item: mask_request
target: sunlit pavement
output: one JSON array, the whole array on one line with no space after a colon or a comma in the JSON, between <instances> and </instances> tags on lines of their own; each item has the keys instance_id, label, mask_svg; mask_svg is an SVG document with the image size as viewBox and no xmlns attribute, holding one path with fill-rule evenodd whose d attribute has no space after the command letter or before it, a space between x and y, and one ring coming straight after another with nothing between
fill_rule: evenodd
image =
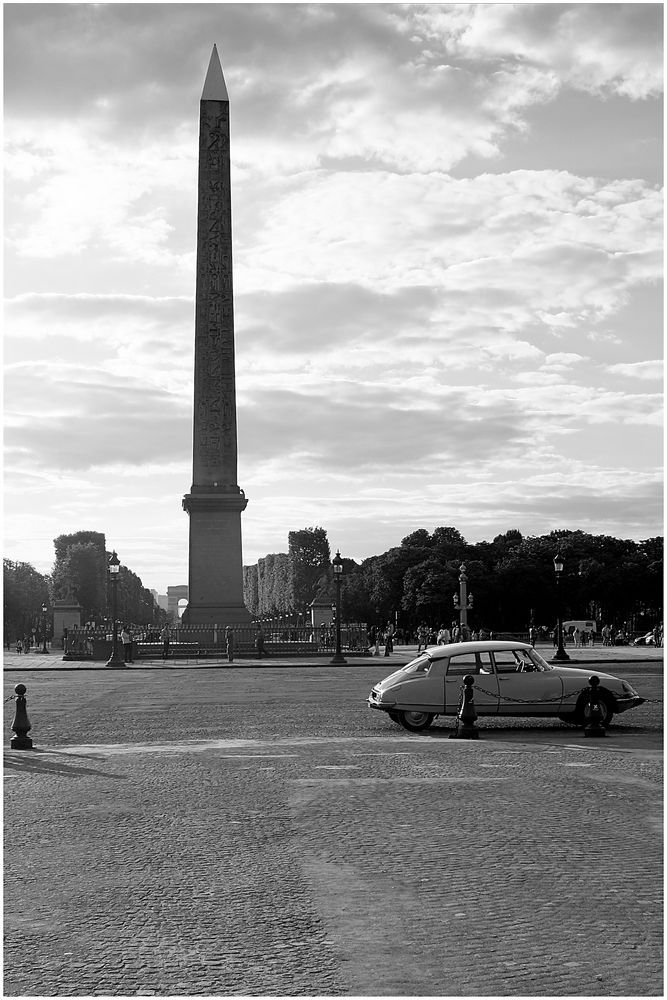
<instances>
[{"instance_id":1,"label":"sunlit pavement","mask_svg":"<svg viewBox=\"0 0 667 1000\"><path fill-rule=\"evenodd\" d=\"M616 720L605 739L587 740L582 731L554 720L480 719L478 741L450 740L454 720L444 719L422 735L408 734L365 705L370 686L414 652L403 647L392 657L296 669L263 660L260 668L202 666L198 669L32 670L26 656L5 675L5 906L5 996L158 995L263 996L662 996L662 652L625 649L625 666L647 702ZM34 751L9 750L16 682L25 682Z\"/></svg>"}]
</instances>

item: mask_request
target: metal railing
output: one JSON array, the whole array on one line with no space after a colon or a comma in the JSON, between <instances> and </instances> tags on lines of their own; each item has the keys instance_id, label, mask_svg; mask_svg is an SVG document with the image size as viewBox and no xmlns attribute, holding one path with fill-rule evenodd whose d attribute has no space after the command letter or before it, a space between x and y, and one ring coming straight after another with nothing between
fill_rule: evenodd
<instances>
[{"instance_id":1,"label":"metal railing","mask_svg":"<svg viewBox=\"0 0 667 1000\"><path fill-rule=\"evenodd\" d=\"M234 657L240 659L266 655L293 656L297 657L332 654L336 647L336 626L270 626L232 625ZM227 634L223 625L182 625L171 626L167 655L169 659L185 658L227 657ZM111 650L112 636L108 630L96 628L72 630L68 633L64 655L67 660L107 660ZM136 661L142 658L163 658L164 646L160 629L149 627L138 627L131 630L132 646L132 658ZM356 655L365 655L368 651L366 625L354 623L341 625L341 645L344 652ZM123 649L118 631L119 648Z\"/></svg>"}]
</instances>

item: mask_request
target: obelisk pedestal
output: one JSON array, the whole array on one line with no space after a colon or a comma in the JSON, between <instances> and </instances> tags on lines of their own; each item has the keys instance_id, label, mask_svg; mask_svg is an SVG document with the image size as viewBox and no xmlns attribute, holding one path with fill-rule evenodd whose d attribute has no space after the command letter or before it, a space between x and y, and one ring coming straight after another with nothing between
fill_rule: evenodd
<instances>
[{"instance_id":1,"label":"obelisk pedestal","mask_svg":"<svg viewBox=\"0 0 667 1000\"><path fill-rule=\"evenodd\" d=\"M181 620L186 624L244 624L251 620L243 601L241 514L248 502L237 483L237 442L233 302L229 115L229 99L217 51L214 45L200 103L194 399L193 454L193 481L190 493L183 498L183 507L189 515L189 604Z\"/></svg>"}]
</instances>

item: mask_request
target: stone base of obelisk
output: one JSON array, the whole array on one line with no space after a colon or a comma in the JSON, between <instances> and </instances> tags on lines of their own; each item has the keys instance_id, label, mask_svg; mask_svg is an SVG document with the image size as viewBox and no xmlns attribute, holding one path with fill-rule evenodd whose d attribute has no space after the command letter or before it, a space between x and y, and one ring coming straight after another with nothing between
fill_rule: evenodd
<instances>
[{"instance_id":1,"label":"stone base of obelisk","mask_svg":"<svg viewBox=\"0 0 667 1000\"><path fill-rule=\"evenodd\" d=\"M245 496L237 487L238 492L218 490L205 491L194 487L192 492L183 498L183 508L188 512L190 520L189 559L189 588L188 605L181 619L185 625L215 624L219 626L249 624L252 620L244 604L241 526L241 511L248 505Z\"/></svg>"}]
</instances>

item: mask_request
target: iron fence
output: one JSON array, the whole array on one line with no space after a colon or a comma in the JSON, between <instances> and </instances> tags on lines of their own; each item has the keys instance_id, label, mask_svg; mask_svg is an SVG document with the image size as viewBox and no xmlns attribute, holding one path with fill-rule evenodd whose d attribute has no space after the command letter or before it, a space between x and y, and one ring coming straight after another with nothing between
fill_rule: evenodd
<instances>
[{"instance_id":1,"label":"iron fence","mask_svg":"<svg viewBox=\"0 0 667 1000\"><path fill-rule=\"evenodd\" d=\"M333 654L336 647L336 626L262 626L244 624L231 626L234 658L255 657L259 655L305 656ZM227 632L223 625L178 625L170 627L168 658L199 658L212 657L225 658L227 654ZM66 638L65 659L107 660L111 652L112 634L106 628L71 629ZM151 627L131 628L132 656L135 661L142 658L160 658L166 653L160 629ZM368 653L367 630L365 624L341 624L341 649L349 654L362 655ZM119 648L123 645L118 631Z\"/></svg>"}]
</instances>

